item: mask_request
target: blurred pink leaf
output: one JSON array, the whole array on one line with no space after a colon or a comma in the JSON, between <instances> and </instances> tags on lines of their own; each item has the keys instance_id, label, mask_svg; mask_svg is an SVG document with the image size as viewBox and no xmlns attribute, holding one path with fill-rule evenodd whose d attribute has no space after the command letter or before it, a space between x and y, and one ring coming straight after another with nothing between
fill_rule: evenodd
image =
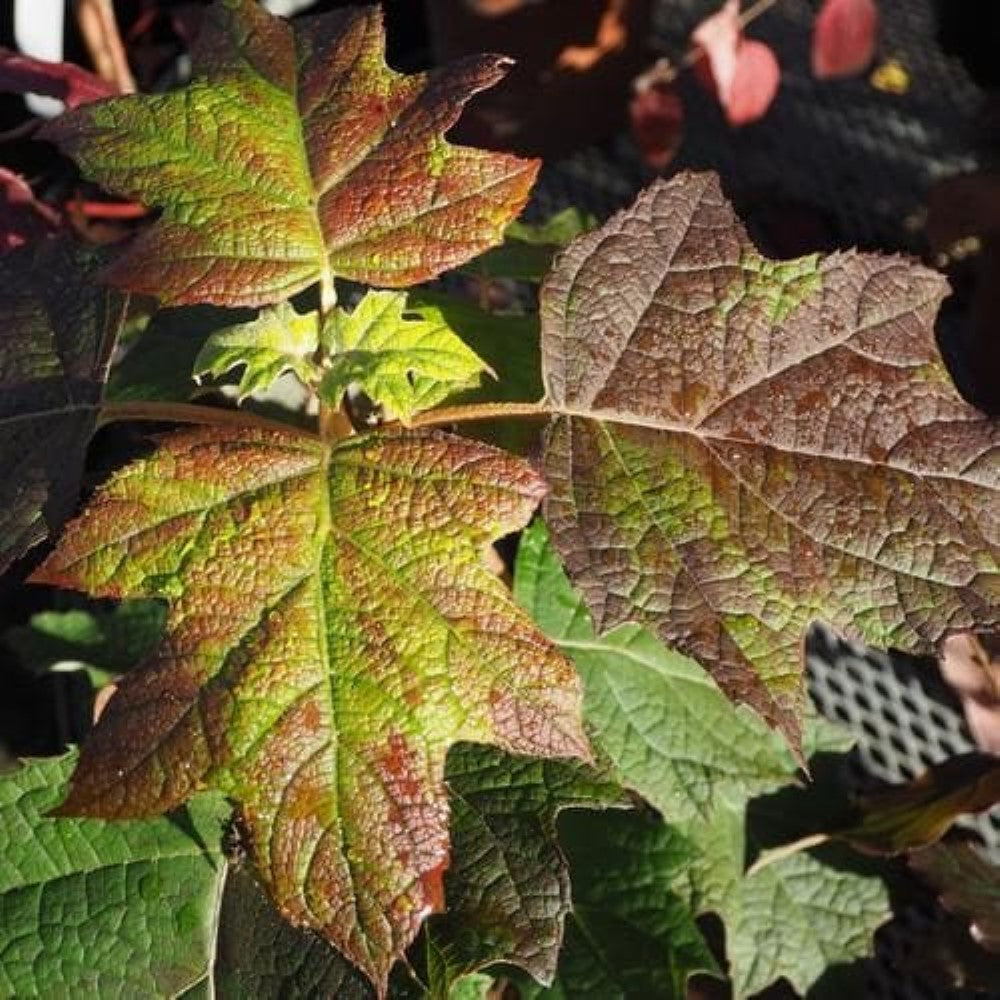
<instances>
[{"instance_id":1,"label":"blurred pink leaf","mask_svg":"<svg viewBox=\"0 0 1000 1000\"><path fill-rule=\"evenodd\" d=\"M780 69L773 51L764 43L746 38L740 21L739 0L728 0L718 12L704 20L692 33L692 42L703 50L705 60L695 68L707 67L707 74L703 68L700 76L714 91L731 125L738 126L756 121L766 113L776 94L780 81Z\"/></svg>"},{"instance_id":2,"label":"blurred pink leaf","mask_svg":"<svg viewBox=\"0 0 1000 1000\"><path fill-rule=\"evenodd\" d=\"M879 17L874 0L825 0L815 20L812 47L812 68L815 76L824 79L856 75L867 68L875 55Z\"/></svg>"},{"instance_id":3,"label":"blurred pink leaf","mask_svg":"<svg viewBox=\"0 0 1000 1000\"><path fill-rule=\"evenodd\" d=\"M645 163L654 170L663 171L677 154L683 134L684 106L672 83L666 80L646 79L646 75L636 80L636 90L629 107L631 130Z\"/></svg>"}]
</instances>

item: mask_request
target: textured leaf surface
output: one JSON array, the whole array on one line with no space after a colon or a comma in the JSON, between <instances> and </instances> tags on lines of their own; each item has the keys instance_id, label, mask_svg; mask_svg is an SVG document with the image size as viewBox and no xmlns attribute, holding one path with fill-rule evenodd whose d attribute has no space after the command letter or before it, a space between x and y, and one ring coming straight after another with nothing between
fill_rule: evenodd
<instances>
[{"instance_id":1,"label":"textured leaf surface","mask_svg":"<svg viewBox=\"0 0 1000 1000\"><path fill-rule=\"evenodd\" d=\"M964 843L937 844L915 853L909 859L909 864L939 892L942 904L951 912L969 919L971 934L977 942L990 951L1000 953L1000 868L988 861L983 852L973 845Z\"/></svg>"},{"instance_id":2,"label":"textured leaf surface","mask_svg":"<svg viewBox=\"0 0 1000 1000\"><path fill-rule=\"evenodd\" d=\"M762 830L748 826L740 810L717 810L712 823L688 828L685 833L699 847L699 855L681 874L675 884L679 892L682 883L696 912L714 911L722 918L726 931L726 948L734 994L739 997L753 994L784 977L803 995L831 965L870 955L873 932L890 917L888 892L880 877L851 870L844 858L827 848L822 855L799 853L744 876L744 854L758 843Z\"/></svg>"},{"instance_id":3,"label":"textured leaf surface","mask_svg":"<svg viewBox=\"0 0 1000 1000\"><path fill-rule=\"evenodd\" d=\"M329 368L320 386L320 395L336 406L352 382L360 385L371 398L385 407L388 414L405 421L416 413L433 407L458 390L476 385L486 366L450 327L443 312L433 306L408 308L406 293L368 292L351 313L337 309L327 320L322 334L323 344L329 355Z\"/></svg>"},{"instance_id":4,"label":"textured leaf surface","mask_svg":"<svg viewBox=\"0 0 1000 1000\"><path fill-rule=\"evenodd\" d=\"M451 743L465 739L541 756L589 756L580 726L578 682L571 665L533 626L481 558L491 540L524 525L545 488L529 467L484 445L432 432L356 438L331 450L309 437L249 430L199 431L169 435L152 456L128 466L102 489L36 578L106 596L157 596L170 600L166 637L142 670L126 676L86 745L64 811L121 818L171 809L200 787L214 786L238 801L252 837L252 856L278 906L290 921L319 929L384 990L388 971L429 913L440 908L448 848L445 754Z\"/></svg>"},{"instance_id":5,"label":"textured leaf surface","mask_svg":"<svg viewBox=\"0 0 1000 1000\"><path fill-rule=\"evenodd\" d=\"M389 70L383 59L384 37L378 7L352 8L286 24L250 0L224 0L209 7L193 53L193 82L176 93L109 99L71 112L46 126L41 133L77 160L84 172L110 190L161 210L161 218L135 241L113 267L112 279L125 287L161 297L164 301L256 305L281 300L331 274L396 288L428 279L500 241L504 227L522 208L537 169L536 162L449 145L443 137L470 95L496 82L506 70L505 58L473 57L427 75L404 76Z\"/></svg>"},{"instance_id":6,"label":"textured leaf surface","mask_svg":"<svg viewBox=\"0 0 1000 1000\"><path fill-rule=\"evenodd\" d=\"M717 965L702 936L687 901L673 890L672 883L695 856L693 847L683 836L650 816L631 813L596 815L573 812L563 816L558 828L570 862L574 906L567 920L566 940L553 989L539 994L561 997L596 997L618 1000L634 997L685 998L687 979L696 972L718 973Z\"/></svg>"},{"instance_id":7,"label":"textured leaf surface","mask_svg":"<svg viewBox=\"0 0 1000 1000\"><path fill-rule=\"evenodd\" d=\"M307 386L317 374L312 358L319 342L317 317L315 313L300 315L289 303L281 303L273 308L265 310L254 320L215 331L208 337L194 361L193 374L200 379L207 375L221 377L238 368L242 369L237 396L241 401L255 392L267 390L280 375L291 371Z\"/></svg>"},{"instance_id":8,"label":"textured leaf surface","mask_svg":"<svg viewBox=\"0 0 1000 1000\"><path fill-rule=\"evenodd\" d=\"M222 885L225 865L218 848L222 823L228 810L220 798L202 798L171 819L122 823L47 817L47 812L58 804L73 762L71 758L35 762L0 778L0 992L5 996L60 996L143 997L175 995L203 975L214 951L214 915Z\"/></svg>"},{"instance_id":9,"label":"textured leaf surface","mask_svg":"<svg viewBox=\"0 0 1000 1000\"><path fill-rule=\"evenodd\" d=\"M218 921L216 958L205 981L212 984L208 996L226 1000L253 998L257 1000L303 1000L319 997L336 997L345 1000L373 1000L375 994L369 982L318 934L292 926L283 919L246 869L235 869L228 874Z\"/></svg>"},{"instance_id":10,"label":"textured leaf surface","mask_svg":"<svg viewBox=\"0 0 1000 1000\"><path fill-rule=\"evenodd\" d=\"M450 327L444 311L432 305L409 307L405 293L370 291L351 312L340 308L331 312L321 330L318 313L298 314L287 302L263 311L255 320L213 333L200 351L194 365L195 376L222 376L236 368L243 368L238 390L240 399L269 388L283 373L293 372L303 384L318 387L321 398L337 408L349 387L358 386L385 409L385 415L406 421L416 413L433 407L453 393L477 384L486 366ZM315 358L320 346L325 355L322 367Z\"/></svg>"},{"instance_id":11,"label":"textured leaf surface","mask_svg":"<svg viewBox=\"0 0 1000 1000\"><path fill-rule=\"evenodd\" d=\"M539 520L522 535L516 567L514 595L541 628L572 659L585 684L584 713L594 741L611 758L623 782L640 793L671 822L706 821L722 803L747 801L752 795L783 785L795 774L795 764L782 740L748 709L734 707L700 666L686 657L665 648L648 630L627 623L597 637L581 594L573 590L550 543L544 525Z\"/></svg>"},{"instance_id":12,"label":"textured leaf surface","mask_svg":"<svg viewBox=\"0 0 1000 1000\"><path fill-rule=\"evenodd\" d=\"M75 506L85 450L93 429L109 357L123 315L122 298L93 284L93 271L68 243L48 241L7 255L0 260L0 319L3 331L0 352L0 564L0 571L58 527Z\"/></svg>"},{"instance_id":13,"label":"textured leaf surface","mask_svg":"<svg viewBox=\"0 0 1000 1000\"><path fill-rule=\"evenodd\" d=\"M799 746L802 636L809 622L819 617L881 646L928 648L947 630L989 625L1000 606L997 427L960 400L937 356L931 323L945 287L942 278L907 260L849 253L774 263L757 254L711 175L684 175L648 189L633 206L565 251L542 290L543 364L548 399L559 413L548 433L545 467L552 490L545 515L572 578L582 587L599 631L629 620L652 626L663 641L698 659L733 699L751 704Z\"/></svg>"},{"instance_id":14,"label":"textured leaf surface","mask_svg":"<svg viewBox=\"0 0 1000 1000\"><path fill-rule=\"evenodd\" d=\"M491 748L462 745L449 754L446 774L452 802L451 834L454 861L444 877L446 912L428 922L428 932L439 954L440 978L449 984L462 974L501 960L519 966L544 983L552 981L563 936L563 920L570 907L570 885L566 862L556 840L555 822L558 812L570 806L596 808L626 804L619 786L602 773L577 762L536 760L507 755Z\"/></svg>"}]
</instances>

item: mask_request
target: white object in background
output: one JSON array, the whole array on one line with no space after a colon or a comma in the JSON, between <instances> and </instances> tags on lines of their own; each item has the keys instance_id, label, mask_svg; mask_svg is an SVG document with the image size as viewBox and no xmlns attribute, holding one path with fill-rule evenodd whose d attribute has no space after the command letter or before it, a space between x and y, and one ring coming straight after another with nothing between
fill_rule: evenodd
<instances>
[{"instance_id":1,"label":"white object in background","mask_svg":"<svg viewBox=\"0 0 1000 1000\"><path fill-rule=\"evenodd\" d=\"M14 37L17 48L25 55L54 62L61 62L63 58L63 42L65 7L65 0L14 0ZM28 107L33 113L45 117L52 117L62 112L64 107L63 102L51 97L29 94L24 97Z\"/></svg>"},{"instance_id":2,"label":"white object in background","mask_svg":"<svg viewBox=\"0 0 1000 1000\"><path fill-rule=\"evenodd\" d=\"M263 4L271 13L282 16L289 17L313 5L317 0L263 0Z\"/></svg>"}]
</instances>

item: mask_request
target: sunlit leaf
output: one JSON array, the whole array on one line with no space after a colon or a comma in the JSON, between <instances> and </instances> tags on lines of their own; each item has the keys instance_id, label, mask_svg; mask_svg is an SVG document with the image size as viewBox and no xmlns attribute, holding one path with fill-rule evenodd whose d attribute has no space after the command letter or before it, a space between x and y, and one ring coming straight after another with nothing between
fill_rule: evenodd
<instances>
[{"instance_id":1,"label":"sunlit leaf","mask_svg":"<svg viewBox=\"0 0 1000 1000\"><path fill-rule=\"evenodd\" d=\"M241 401L255 392L267 390L281 374L289 372L295 373L306 386L318 375L312 359L319 342L316 313L301 315L290 304L282 303L272 308L263 310L255 320L218 330L208 337L194 361L193 374L200 379L208 375L221 377L238 368L242 370L238 388L238 397Z\"/></svg>"},{"instance_id":2,"label":"sunlit leaf","mask_svg":"<svg viewBox=\"0 0 1000 1000\"><path fill-rule=\"evenodd\" d=\"M991 626L1000 607L997 426L960 399L937 355L931 323L945 288L943 279L910 260L849 252L782 262L768 261L754 249L712 176L685 175L647 189L634 206L569 246L542 289L542 353L548 401L558 413L548 433L545 468L552 491L545 517L571 576L581 588L600 632L628 620L653 627L662 641L699 660L733 699L750 704L799 747L803 634L811 620L824 619L877 645L928 650L947 630Z\"/></svg>"},{"instance_id":3,"label":"sunlit leaf","mask_svg":"<svg viewBox=\"0 0 1000 1000\"><path fill-rule=\"evenodd\" d=\"M455 392L477 384L486 366L451 328L442 312L431 306L424 309L408 307L405 293L369 292L350 313L337 309L326 321L322 335L323 344L329 356L328 369L320 385L320 396L336 406L350 385L357 384L375 401L385 407L387 414L405 421L416 413L433 407Z\"/></svg>"},{"instance_id":4,"label":"sunlit leaf","mask_svg":"<svg viewBox=\"0 0 1000 1000\"><path fill-rule=\"evenodd\" d=\"M130 244L109 273L116 284L177 304L195 302L253 305L275 302L332 275L398 288L430 278L500 241L504 226L522 209L538 163L448 144L443 137L471 95L501 79L509 61L497 56L471 57L429 74L401 75L386 67L380 8L350 8L288 23L269 14L253 0L226 0L209 6L193 54L192 82L177 92L109 99L71 111L45 126L40 134L58 143L90 177L112 191L160 210L159 219Z\"/></svg>"},{"instance_id":5,"label":"sunlit leaf","mask_svg":"<svg viewBox=\"0 0 1000 1000\"><path fill-rule=\"evenodd\" d=\"M215 787L237 801L250 836L252 858L279 909L291 922L316 928L383 989L391 966L430 912L440 909L449 856L445 753L456 740L477 741L536 756L588 757L589 751L580 727L578 682L572 667L533 626L481 559L488 542L525 524L545 488L528 466L484 445L434 432L353 438L332 448L307 436L243 429L205 430L166 436L154 454L125 468L100 490L35 578L98 595L161 597L170 601L166 637L141 670L126 675L86 744L63 813L118 817L149 815L174 807L200 788Z\"/></svg>"}]
</instances>

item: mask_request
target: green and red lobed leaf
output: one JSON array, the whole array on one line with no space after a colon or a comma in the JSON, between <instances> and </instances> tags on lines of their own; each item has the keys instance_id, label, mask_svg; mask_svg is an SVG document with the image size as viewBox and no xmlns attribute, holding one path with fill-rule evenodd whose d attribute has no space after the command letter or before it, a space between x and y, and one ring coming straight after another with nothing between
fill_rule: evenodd
<instances>
[{"instance_id":1,"label":"green and red lobed leaf","mask_svg":"<svg viewBox=\"0 0 1000 1000\"><path fill-rule=\"evenodd\" d=\"M472 57L428 74L400 75L386 66L380 8L352 8L289 22L273 16L252 0L223 0L210 6L192 55L194 76L188 85L172 93L112 98L77 108L45 126L39 134L57 143L89 177L116 193L160 210L159 219L132 242L109 272L116 285L175 304L210 302L227 305L259 305L282 300L319 281L338 276L379 286L400 287L427 280L501 242L503 229L524 207L539 162L449 144L444 137L470 96L502 79L509 61L497 56Z\"/></svg>"},{"instance_id":2,"label":"green and red lobed leaf","mask_svg":"<svg viewBox=\"0 0 1000 1000\"><path fill-rule=\"evenodd\" d=\"M483 561L483 550L494 538L524 526L545 491L541 479L520 461L481 444L429 431L357 438L331 448L310 438L252 429L186 431L163 438L155 454L127 467L102 488L34 579L99 595L161 597L171 602L165 638L141 671L125 677L86 744L62 813L112 818L151 815L173 808L202 788L217 788L236 800L251 835L254 864L283 914L294 923L316 928L383 989L389 972L428 914L442 908L442 875L449 861L445 755L455 741L476 741L535 756L590 757L581 726L579 682L571 664L537 630Z\"/></svg>"}]
</instances>

